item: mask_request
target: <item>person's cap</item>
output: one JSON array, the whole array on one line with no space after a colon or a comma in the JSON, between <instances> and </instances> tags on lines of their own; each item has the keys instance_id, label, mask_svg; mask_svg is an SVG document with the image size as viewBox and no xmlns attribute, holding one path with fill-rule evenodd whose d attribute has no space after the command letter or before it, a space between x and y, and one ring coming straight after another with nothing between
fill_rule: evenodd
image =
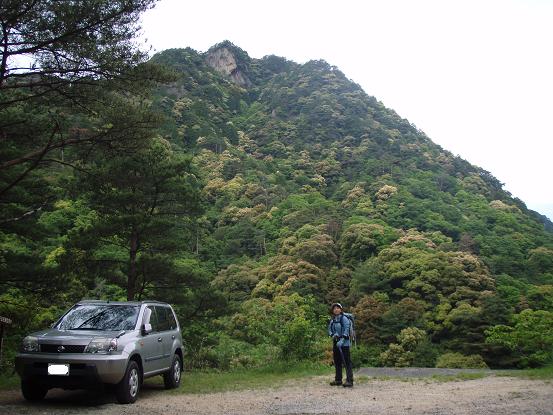
<instances>
[{"instance_id":1,"label":"person's cap","mask_svg":"<svg viewBox=\"0 0 553 415\"><path fill-rule=\"evenodd\" d=\"M333 303L330 308L332 310L335 308L333 307L338 307L343 310L343 308L341 304L339 303Z\"/></svg>"}]
</instances>

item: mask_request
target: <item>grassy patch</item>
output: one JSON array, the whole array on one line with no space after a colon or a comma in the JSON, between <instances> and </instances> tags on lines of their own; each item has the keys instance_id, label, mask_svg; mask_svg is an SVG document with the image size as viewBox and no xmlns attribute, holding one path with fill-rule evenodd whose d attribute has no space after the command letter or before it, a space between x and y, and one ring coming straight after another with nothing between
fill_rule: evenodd
<instances>
[{"instance_id":1,"label":"grassy patch","mask_svg":"<svg viewBox=\"0 0 553 415\"><path fill-rule=\"evenodd\" d=\"M483 372L461 372L453 375L441 375L437 374L431 376L430 380L438 382L462 381L480 379L490 375Z\"/></svg>"},{"instance_id":2,"label":"grassy patch","mask_svg":"<svg viewBox=\"0 0 553 415\"><path fill-rule=\"evenodd\" d=\"M321 364L306 362L298 363L280 363L258 368L226 371L216 371L218 370L184 372L180 387L172 392L177 393L210 393L237 390L266 388L280 385L287 381L321 375L333 374L333 368ZM20 378L16 375L0 374L0 390L19 389ZM148 385L163 386L163 377L157 376L145 381Z\"/></svg>"},{"instance_id":3,"label":"grassy patch","mask_svg":"<svg viewBox=\"0 0 553 415\"><path fill-rule=\"evenodd\" d=\"M4 373L0 373L0 390L4 390L15 389L19 388L20 382L20 378L16 375L8 374Z\"/></svg>"},{"instance_id":4,"label":"grassy patch","mask_svg":"<svg viewBox=\"0 0 553 415\"><path fill-rule=\"evenodd\" d=\"M236 390L265 388L278 386L289 380L333 373L333 369L325 365L301 362L299 363L281 363L253 369L239 369L228 371L215 371L217 370L184 372L180 387L172 392L176 393L210 393ZM161 377L157 377L146 381L149 384L162 384Z\"/></svg>"},{"instance_id":5,"label":"grassy patch","mask_svg":"<svg viewBox=\"0 0 553 415\"><path fill-rule=\"evenodd\" d=\"M550 380L553 379L553 364L540 368L517 370L508 370L502 371L497 375L504 376L511 376L532 379Z\"/></svg>"},{"instance_id":6,"label":"grassy patch","mask_svg":"<svg viewBox=\"0 0 553 415\"><path fill-rule=\"evenodd\" d=\"M462 381L480 379L490 375L483 372L476 372L472 373L466 372L462 372L452 375L443 375L437 374L427 377L421 376L417 377L415 376L411 377L399 376L371 376L361 375L356 378L356 383L366 383L371 380L386 381L392 381L411 382L415 381L438 382L443 382Z\"/></svg>"}]
</instances>

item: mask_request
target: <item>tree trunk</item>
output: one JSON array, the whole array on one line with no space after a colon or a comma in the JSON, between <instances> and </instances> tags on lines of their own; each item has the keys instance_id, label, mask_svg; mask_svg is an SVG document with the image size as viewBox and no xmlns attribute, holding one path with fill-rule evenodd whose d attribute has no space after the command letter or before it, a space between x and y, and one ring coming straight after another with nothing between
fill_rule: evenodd
<instances>
[{"instance_id":1,"label":"tree trunk","mask_svg":"<svg viewBox=\"0 0 553 415\"><path fill-rule=\"evenodd\" d=\"M196 255L199 255L199 228L197 228L196 231Z\"/></svg>"},{"instance_id":2,"label":"tree trunk","mask_svg":"<svg viewBox=\"0 0 553 415\"><path fill-rule=\"evenodd\" d=\"M137 231L132 231L130 237L130 246L129 267L127 287L127 301L133 301L136 293L137 269L136 258L139 247L139 240Z\"/></svg>"}]
</instances>

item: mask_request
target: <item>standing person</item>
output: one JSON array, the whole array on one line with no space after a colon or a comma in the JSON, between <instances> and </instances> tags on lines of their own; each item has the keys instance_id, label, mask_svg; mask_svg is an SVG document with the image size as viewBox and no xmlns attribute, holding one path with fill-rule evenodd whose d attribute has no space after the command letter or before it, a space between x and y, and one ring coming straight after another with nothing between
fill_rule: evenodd
<instances>
[{"instance_id":1,"label":"standing person","mask_svg":"<svg viewBox=\"0 0 553 415\"><path fill-rule=\"evenodd\" d=\"M343 313L343 306L339 303L335 303L331 305L331 312L332 316L328 326L328 334L333 340L333 359L336 372L334 381L330 382L330 385L335 386L342 385L342 367L345 366L346 372L346 381L342 387L353 387L353 377L352 364L350 354L350 349L351 341L349 333L352 322Z\"/></svg>"}]
</instances>

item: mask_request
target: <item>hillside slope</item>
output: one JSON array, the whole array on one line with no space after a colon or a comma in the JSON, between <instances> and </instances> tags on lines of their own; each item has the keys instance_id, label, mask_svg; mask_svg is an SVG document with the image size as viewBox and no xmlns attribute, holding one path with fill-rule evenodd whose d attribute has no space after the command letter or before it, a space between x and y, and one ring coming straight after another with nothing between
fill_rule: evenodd
<instances>
[{"instance_id":1,"label":"hillside slope","mask_svg":"<svg viewBox=\"0 0 553 415\"><path fill-rule=\"evenodd\" d=\"M194 162L203 177L206 209L189 247L212 272L218 273L213 285L224 293L235 313L226 329L231 332L234 321L296 294L295 307L311 295L320 304L341 300L363 318L359 325L360 337L365 343L383 347L408 326L420 329L437 349L481 354L494 365L510 353L484 343L485 329L511 321L513 314L529 308L552 310L553 256L553 224L510 195L492 174L463 160L432 142L424 133L367 94L339 70L323 61L311 61L301 65L273 55L254 60L227 40L202 54L191 49L172 49L157 54L152 61L170 66L180 75L178 81L159 90L155 104L168 116L161 133L179 148L194 153ZM237 335L252 344L263 341L252 332Z\"/></svg>"},{"instance_id":2,"label":"hillside slope","mask_svg":"<svg viewBox=\"0 0 553 415\"><path fill-rule=\"evenodd\" d=\"M265 192L272 188L277 195L260 200L250 197L235 204L251 208L262 205L268 211L289 195L316 193L336 203L365 197L373 206L365 218L380 219L397 228L439 231L459 244L473 238L471 249L481 255L494 274L506 272L522 277L539 278L527 263L530 250L552 243L551 222L526 208L521 200L513 198L490 173L455 156L432 142L424 133L365 93L336 68L323 61L313 61L300 65L272 56L257 60L249 58L245 52L225 41L203 55L190 49L165 51L155 57L155 61L169 64L182 74L182 80L163 91L159 102L172 119L165 132L179 146L196 151L198 164L208 172L206 180L213 181L206 191L216 195L218 181L243 181L247 186L257 185ZM377 192L386 185L395 187L394 196L381 205ZM342 221L356 212L350 209L341 215Z\"/></svg>"}]
</instances>

